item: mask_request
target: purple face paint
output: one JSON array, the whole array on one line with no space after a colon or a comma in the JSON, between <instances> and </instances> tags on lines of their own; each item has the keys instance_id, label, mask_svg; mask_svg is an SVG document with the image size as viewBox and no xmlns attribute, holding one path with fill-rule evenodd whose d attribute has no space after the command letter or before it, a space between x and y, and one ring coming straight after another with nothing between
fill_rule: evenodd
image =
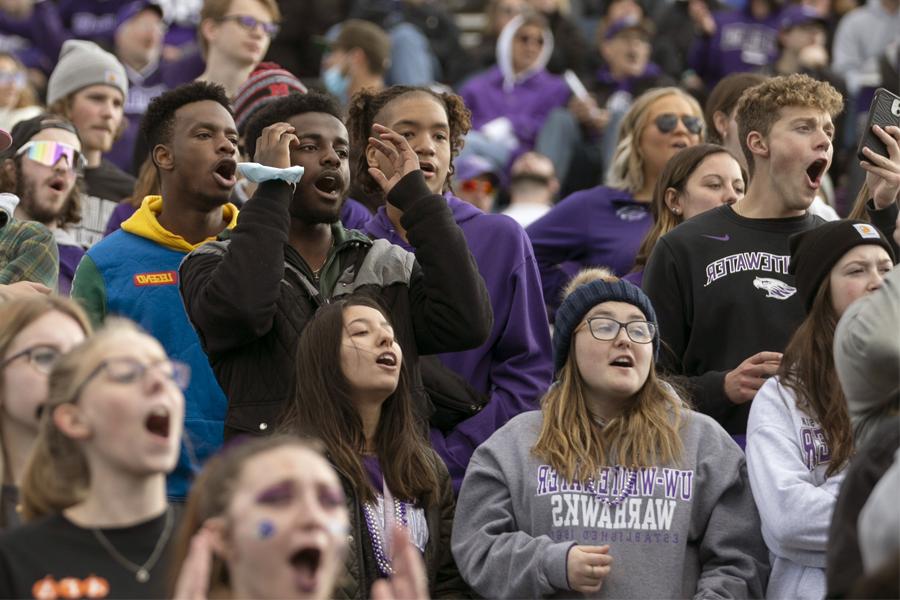
<instances>
[{"instance_id":1,"label":"purple face paint","mask_svg":"<svg viewBox=\"0 0 900 600\"><path fill-rule=\"evenodd\" d=\"M274 523L267 519L263 519L258 525L257 528L257 534L259 539L267 539L273 536L276 530Z\"/></svg>"}]
</instances>

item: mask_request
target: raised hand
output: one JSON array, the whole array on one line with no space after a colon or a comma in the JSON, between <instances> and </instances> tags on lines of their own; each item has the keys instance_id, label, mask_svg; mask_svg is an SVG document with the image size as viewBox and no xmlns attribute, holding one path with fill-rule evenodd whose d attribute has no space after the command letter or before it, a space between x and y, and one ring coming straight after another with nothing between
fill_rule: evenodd
<instances>
[{"instance_id":1,"label":"raised hand","mask_svg":"<svg viewBox=\"0 0 900 600\"><path fill-rule=\"evenodd\" d=\"M891 125L884 128L873 124L872 131L887 145L888 157L878 154L867 147L863 147L863 154L869 159L860 162L860 166L867 172L866 183L874 202L876 208L885 208L898 200L900 193L900 127Z\"/></svg>"},{"instance_id":2,"label":"raised hand","mask_svg":"<svg viewBox=\"0 0 900 600\"><path fill-rule=\"evenodd\" d=\"M596 593L602 586L603 580L609 575L613 558L609 554L609 545L597 546L575 545L569 551L567 557L567 576L571 590L582 593Z\"/></svg>"},{"instance_id":3,"label":"raised hand","mask_svg":"<svg viewBox=\"0 0 900 600\"><path fill-rule=\"evenodd\" d=\"M377 166L367 168L369 173L387 196L399 180L411 172L419 169L419 160L409 143L403 136L388 128L378 124L373 124L373 136L368 138L369 147L373 149L387 161L390 165L386 172Z\"/></svg>"},{"instance_id":4,"label":"raised hand","mask_svg":"<svg viewBox=\"0 0 900 600\"><path fill-rule=\"evenodd\" d=\"M389 579L380 579L373 584L370 597L374 600L410 599L421 600L429 599L428 583L423 560L417 548L411 543L405 528L395 526L392 535L392 564L395 574Z\"/></svg>"},{"instance_id":5,"label":"raised hand","mask_svg":"<svg viewBox=\"0 0 900 600\"><path fill-rule=\"evenodd\" d=\"M254 161L265 166L277 168L287 168L291 166L290 157L290 149L292 144L299 143L294 127L288 123L278 122L265 128L257 140Z\"/></svg>"},{"instance_id":6,"label":"raised hand","mask_svg":"<svg viewBox=\"0 0 900 600\"><path fill-rule=\"evenodd\" d=\"M192 538L189 551L178 576L173 597L177 600L206 600L207 596L212 562L213 550L211 537L212 533L205 528L201 528Z\"/></svg>"}]
</instances>

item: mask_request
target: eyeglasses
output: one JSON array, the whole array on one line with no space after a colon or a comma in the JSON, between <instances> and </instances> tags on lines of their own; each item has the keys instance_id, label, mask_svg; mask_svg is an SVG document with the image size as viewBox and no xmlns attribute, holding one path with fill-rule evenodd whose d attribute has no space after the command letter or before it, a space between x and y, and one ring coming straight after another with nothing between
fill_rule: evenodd
<instances>
[{"instance_id":1,"label":"eyeglasses","mask_svg":"<svg viewBox=\"0 0 900 600\"><path fill-rule=\"evenodd\" d=\"M264 32L271 38L276 37L280 30L280 25L276 23L272 23L261 21L249 15L227 15L218 19L218 21L226 21L230 20L235 22L246 30L251 31L261 26Z\"/></svg>"},{"instance_id":2,"label":"eyeglasses","mask_svg":"<svg viewBox=\"0 0 900 600\"><path fill-rule=\"evenodd\" d=\"M26 349L12 356L0 364L0 368L4 368L21 357L26 356L33 367L42 373L49 374L62 352L57 348L46 345L37 345Z\"/></svg>"},{"instance_id":3,"label":"eyeglasses","mask_svg":"<svg viewBox=\"0 0 900 600\"><path fill-rule=\"evenodd\" d=\"M628 336L634 343L645 344L652 342L656 332L656 328L653 323L646 321L633 321L626 323L622 323L610 318L604 317L593 317L586 320L592 336L596 339L602 341L608 341L616 339L621 329L624 328Z\"/></svg>"},{"instance_id":4,"label":"eyeglasses","mask_svg":"<svg viewBox=\"0 0 900 600\"><path fill-rule=\"evenodd\" d=\"M526 45L530 44L534 44L543 48L544 40L542 36L532 36L525 34L521 35L516 35L514 39L519 42Z\"/></svg>"},{"instance_id":5,"label":"eyeglasses","mask_svg":"<svg viewBox=\"0 0 900 600\"><path fill-rule=\"evenodd\" d=\"M85 167L85 160L82 154L74 147L60 142L50 141L31 141L24 144L16 153L17 156L24 154L30 159L41 164L51 167L56 166L61 158L65 158L69 169L81 174Z\"/></svg>"},{"instance_id":6,"label":"eyeglasses","mask_svg":"<svg viewBox=\"0 0 900 600\"><path fill-rule=\"evenodd\" d=\"M654 122L659 131L665 134L674 131L678 124L679 116L673 113L663 113L656 117ZM691 134L699 134L702 130L702 120L698 117L687 115L681 115L680 120Z\"/></svg>"},{"instance_id":7,"label":"eyeglasses","mask_svg":"<svg viewBox=\"0 0 900 600\"><path fill-rule=\"evenodd\" d=\"M489 194L493 192L494 186L489 180L470 179L462 182L461 187L462 190L469 193L476 193Z\"/></svg>"},{"instance_id":8,"label":"eyeglasses","mask_svg":"<svg viewBox=\"0 0 900 600\"><path fill-rule=\"evenodd\" d=\"M151 369L157 370L183 391L187 389L190 379L190 366L179 361L166 359L147 364L142 363L132 358L122 357L108 359L102 362L92 371L87 376L78 387L73 397L78 397L83 389L90 381L101 373L105 372L108 380L120 385L130 385L144 381L147 374Z\"/></svg>"},{"instance_id":9,"label":"eyeglasses","mask_svg":"<svg viewBox=\"0 0 900 600\"><path fill-rule=\"evenodd\" d=\"M22 72L17 71L17 72L4 71L0 73L0 85L4 85L11 84L17 87L23 87L26 82L26 75Z\"/></svg>"}]
</instances>

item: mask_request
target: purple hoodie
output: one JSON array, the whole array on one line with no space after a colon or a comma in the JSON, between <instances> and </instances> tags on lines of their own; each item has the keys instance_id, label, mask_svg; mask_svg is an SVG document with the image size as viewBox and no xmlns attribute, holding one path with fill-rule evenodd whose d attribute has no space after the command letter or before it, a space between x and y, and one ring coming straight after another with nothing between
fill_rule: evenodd
<instances>
[{"instance_id":1,"label":"purple hoodie","mask_svg":"<svg viewBox=\"0 0 900 600\"><path fill-rule=\"evenodd\" d=\"M716 31L712 36L698 36L689 52L688 64L703 80L710 89L727 75L732 73L758 70L773 63L777 57L779 52L777 40L779 12L774 9L771 15L763 20L759 21L750 16L749 7L744 10L720 12L715 13Z\"/></svg>"},{"instance_id":2,"label":"purple hoodie","mask_svg":"<svg viewBox=\"0 0 900 600\"><path fill-rule=\"evenodd\" d=\"M640 244L653 222L648 204L635 201L630 193L624 190L603 186L599 186L571 194L527 228L541 274L544 296L551 308L557 307L564 287L573 274L571 262L583 267L603 266L610 268L618 277L628 273L632 267Z\"/></svg>"},{"instance_id":3,"label":"purple hoodie","mask_svg":"<svg viewBox=\"0 0 900 600\"><path fill-rule=\"evenodd\" d=\"M463 231L490 295L494 318L492 334L481 347L468 351L439 355L441 362L466 380L475 390L490 396L490 401L480 412L460 424L445 436L434 428L431 434L432 444L447 465L457 493L472 453L477 447L510 419L520 413L538 408L538 399L548 389L552 376L551 344L538 272L529 240L520 225L505 215L486 214L449 193L445 197L457 223ZM410 251L415 251L396 232L382 206L363 230L373 238L383 238Z\"/></svg>"},{"instance_id":4,"label":"purple hoodie","mask_svg":"<svg viewBox=\"0 0 900 600\"><path fill-rule=\"evenodd\" d=\"M74 38L91 40L106 48L111 48L115 31L118 11L133 0L60 0L59 5L59 12L62 19Z\"/></svg>"},{"instance_id":5,"label":"purple hoodie","mask_svg":"<svg viewBox=\"0 0 900 600\"><path fill-rule=\"evenodd\" d=\"M70 35L63 25L55 3L49 0L35 3L31 15L24 19L18 19L0 11L0 51L15 54L27 67L38 69L49 75L55 66L62 44Z\"/></svg>"}]
</instances>

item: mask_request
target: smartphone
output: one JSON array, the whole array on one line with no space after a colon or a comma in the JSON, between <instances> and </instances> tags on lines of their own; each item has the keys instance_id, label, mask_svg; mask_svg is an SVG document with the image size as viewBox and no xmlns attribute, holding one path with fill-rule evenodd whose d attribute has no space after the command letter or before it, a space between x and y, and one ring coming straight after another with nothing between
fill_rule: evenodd
<instances>
[{"instance_id":1,"label":"smartphone","mask_svg":"<svg viewBox=\"0 0 900 600\"><path fill-rule=\"evenodd\" d=\"M863 148L868 147L873 151L887 158L888 152L886 145L872 130L873 125L878 125L883 128L892 125L900 127L900 97L883 88L878 88L875 93L868 114L866 125L858 147L857 155L859 159L869 161L863 153Z\"/></svg>"}]
</instances>

